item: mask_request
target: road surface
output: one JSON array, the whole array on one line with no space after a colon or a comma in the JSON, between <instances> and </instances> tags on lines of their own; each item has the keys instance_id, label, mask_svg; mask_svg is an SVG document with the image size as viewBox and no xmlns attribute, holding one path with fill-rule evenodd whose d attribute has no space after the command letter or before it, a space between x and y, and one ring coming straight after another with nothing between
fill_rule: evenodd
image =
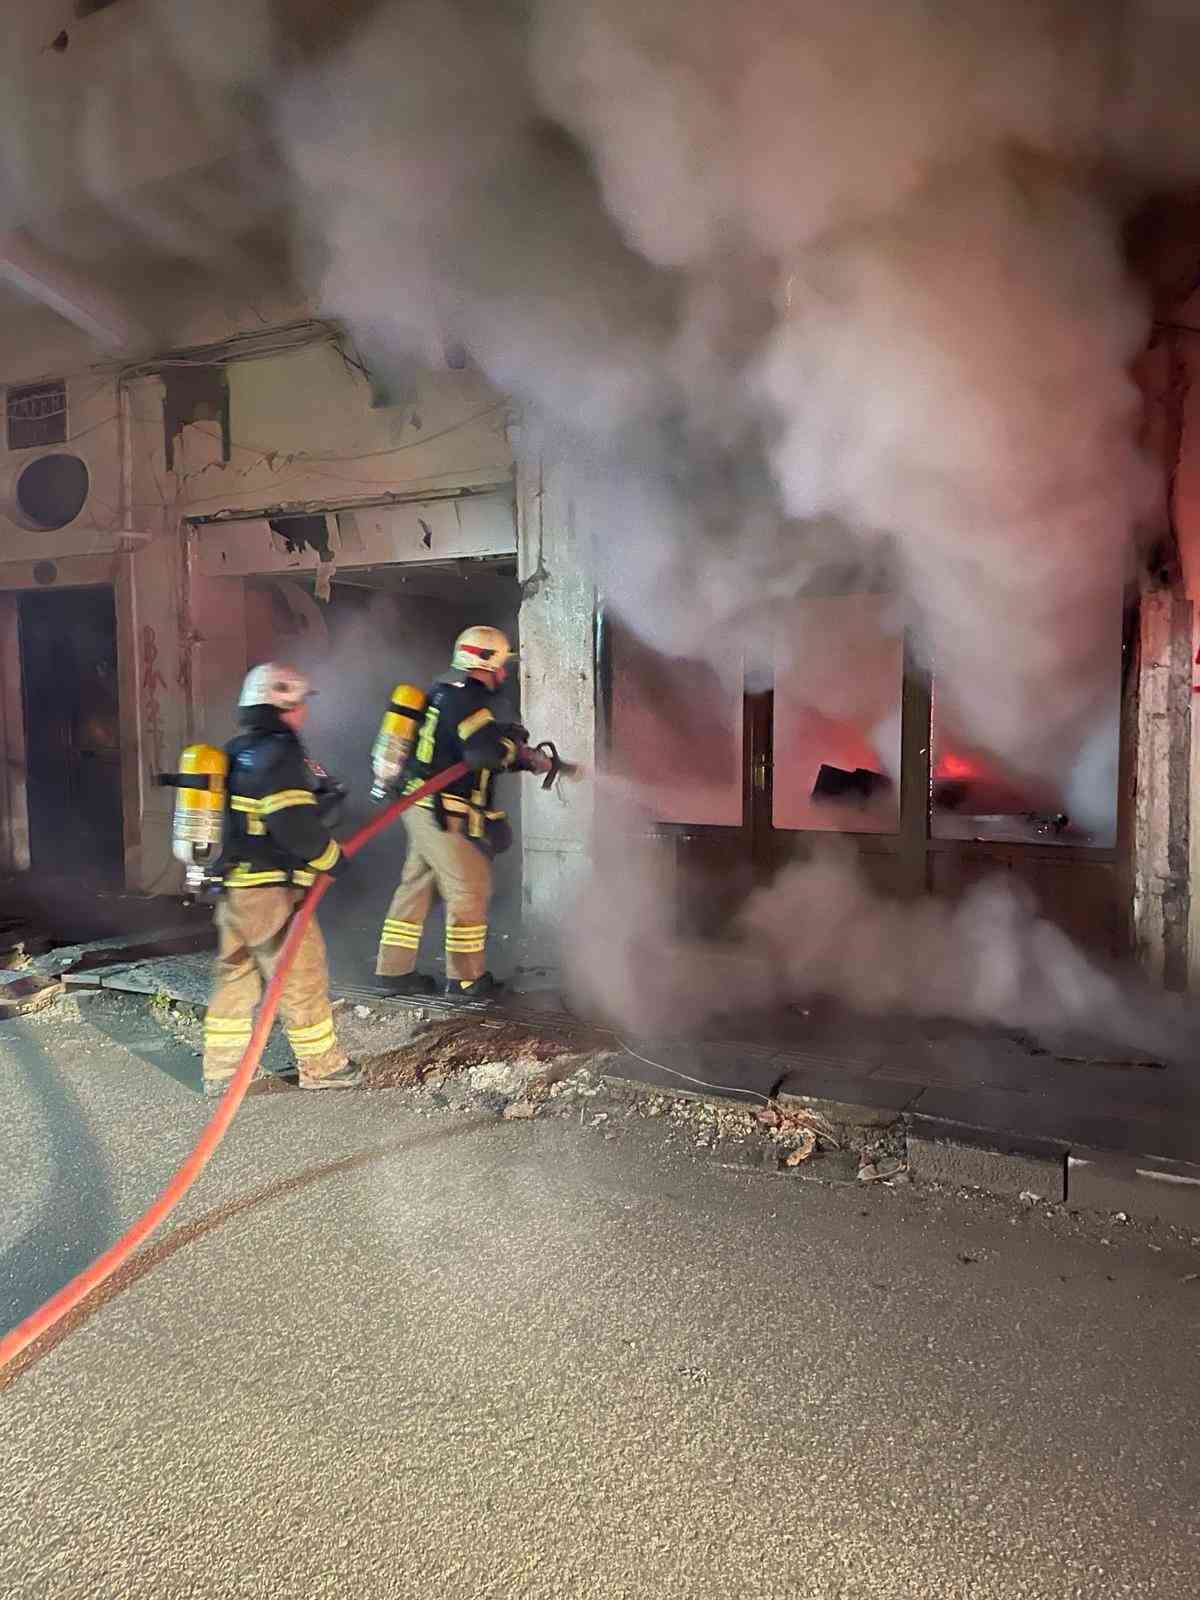
<instances>
[{"instance_id":1,"label":"road surface","mask_svg":"<svg viewBox=\"0 0 1200 1600\"><path fill-rule=\"evenodd\" d=\"M635 1119L582 1127L577 1117L505 1123L479 1111L436 1109L402 1092L310 1097L292 1091L252 1099L147 1270L0 1393L0 1593L35 1600L201 1597L656 1600L1112 1600L1200 1593L1200 1430L1197 1423L1200 1241L916 1191L837 1187L721 1166ZM6 1325L108 1242L154 1193L208 1115L194 1091L196 1058L148 1012L106 1001L80 1013L0 1026L0 1296Z\"/></svg>"}]
</instances>

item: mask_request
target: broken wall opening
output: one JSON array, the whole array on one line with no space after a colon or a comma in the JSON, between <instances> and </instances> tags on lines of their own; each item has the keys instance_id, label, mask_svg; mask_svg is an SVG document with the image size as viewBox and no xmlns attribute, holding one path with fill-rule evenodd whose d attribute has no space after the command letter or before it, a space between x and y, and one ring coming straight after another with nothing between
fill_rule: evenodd
<instances>
[{"instance_id":1,"label":"broken wall opening","mask_svg":"<svg viewBox=\"0 0 1200 1600\"><path fill-rule=\"evenodd\" d=\"M447 669L455 636L467 626L484 623L503 629L517 648L520 595L514 558L336 569L327 603L316 600L317 576L310 571L287 577L252 577L245 583L247 664L274 658L288 659L311 676L316 691L304 737L314 758L350 787L351 793L339 831L346 832L372 816L370 752L394 685L408 681L427 691L437 674ZM404 862L404 830L399 823L372 845L369 854L324 901L321 914L334 971L346 982L370 982L380 927ZM496 803L508 811L514 827L515 847L495 862L489 958L497 973L510 972L521 910L520 779L503 780ZM429 921L421 968L443 971L440 910ZM519 715L518 683L514 673L499 696L514 716Z\"/></svg>"}]
</instances>

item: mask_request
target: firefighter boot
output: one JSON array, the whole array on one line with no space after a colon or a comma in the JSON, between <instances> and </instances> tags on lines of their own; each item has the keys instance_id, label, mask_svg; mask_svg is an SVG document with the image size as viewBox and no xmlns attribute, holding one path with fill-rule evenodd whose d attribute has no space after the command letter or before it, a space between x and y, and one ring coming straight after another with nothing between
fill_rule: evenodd
<instances>
[{"instance_id":1,"label":"firefighter boot","mask_svg":"<svg viewBox=\"0 0 1200 1600\"><path fill-rule=\"evenodd\" d=\"M353 1061L346 1061L344 1065L333 1072L320 1076L309 1076L301 1069L299 1076L299 1085L301 1089L312 1090L356 1089L362 1087L363 1075L361 1067Z\"/></svg>"},{"instance_id":2,"label":"firefighter boot","mask_svg":"<svg viewBox=\"0 0 1200 1600\"><path fill-rule=\"evenodd\" d=\"M411 997L432 996L436 991L436 985L432 978L415 971L410 973L394 976L380 976L380 986L386 990L388 994L399 997Z\"/></svg>"},{"instance_id":3,"label":"firefighter boot","mask_svg":"<svg viewBox=\"0 0 1200 1600\"><path fill-rule=\"evenodd\" d=\"M502 982L495 979L491 973L485 971L480 977L470 980L451 978L446 981L445 993L447 998L473 1002L493 1002L503 993L505 986Z\"/></svg>"}]
</instances>

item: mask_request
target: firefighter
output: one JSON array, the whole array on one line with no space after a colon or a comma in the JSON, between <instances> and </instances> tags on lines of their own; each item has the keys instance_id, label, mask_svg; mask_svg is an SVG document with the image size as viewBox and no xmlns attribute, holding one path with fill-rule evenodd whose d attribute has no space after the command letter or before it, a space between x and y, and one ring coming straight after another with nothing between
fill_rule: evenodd
<instances>
[{"instance_id":1,"label":"firefighter","mask_svg":"<svg viewBox=\"0 0 1200 1600\"><path fill-rule=\"evenodd\" d=\"M326 814L343 792L308 759L300 735L308 713L309 683L301 673L280 663L266 663L248 673L239 701L238 721L243 730L227 747L229 766L224 886L215 912L219 939L215 985L205 1020L203 1073L206 1094L221 1094L235 1072L249 1039L264 977L270 976L293 911L320 871L338 875L350 864L329 831ZM332 1016L324 942L314 920L298 950L283 990L281 1006L302 1089L357 1088L362 1074L337 1045Z\"/></svg>"},{"instance_id":2,"label":"firefighter","mask_svg":"<svg viewBox=\"0 0 1200 1600\"><path fill-rule=\"evenodd\" d=\"M512 653L507 637L496 628L473 625L456 639L450 670L437 679L428 698L414 748L404 771L403 792L411 792L432 776L463 760L471 770L445 790L422 800L404 815L408 849L403 872L382 930L376 970L395 994L432 994L434 980L415 971L423 928L436 890L446 906L446 995L470 1000L489 999L502 987L486 968L487 914L492 885L492 859L511 844L512 834L503 812L492 807L495 774L506 771L548 772L552 763L527 743L527 731L507 719L495 696L505 681Z\"/></svg>"}]
</instances>

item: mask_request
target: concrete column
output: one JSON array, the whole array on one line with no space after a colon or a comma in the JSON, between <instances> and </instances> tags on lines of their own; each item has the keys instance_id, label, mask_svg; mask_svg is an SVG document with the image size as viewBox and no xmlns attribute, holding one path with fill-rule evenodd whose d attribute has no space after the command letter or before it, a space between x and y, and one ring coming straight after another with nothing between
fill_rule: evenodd
<instances>
[{"instance_id":1,"label":"concrete column","mask_svg":"<svg viewBox=\"0 0 1200 1600\"><path fill-rule=\"evenodd\" d=\"M196 545L202 534L186 525L181 536L186 546L187 596L187 680L190 693L188 740L216 744L224 743L236 733L235 707L247 666L245 580L239 577L209 578L198 570Z\"/></svg>"},{"instance_id":2,"label":"concrete column","mask_svg":"<svg viewBox=\"0 0 1200 1600\"><path fill-rule=\"evenodd\" d=\"M520 614L522 716L535 741L551 739L565 758L587 767L588 777L547 793L532 779L522 780L522 902L521 965L557 968L560 935L589 861L593 821L596 724L595 687L595 591L586 549L575 522L566 469L538 458L517 465L517 492L519 571L524 593Z\"/></svg>"},{"instance_id":3,"label":"concrete column","mask_svg":"<svg viewBox=\"0 0 1200 1600\"><path fill-rule=\"evenodd\" d=\"M1191 854L1198 829L1189 816L1193 758L1192 603L1165 588L1151 588L1143 594L1140 609L1137 726L1131 834L1133 935L1136 956L1149 976L1169 989L1184 989L1188 985Z\"/></svg>"}]
</instances>

